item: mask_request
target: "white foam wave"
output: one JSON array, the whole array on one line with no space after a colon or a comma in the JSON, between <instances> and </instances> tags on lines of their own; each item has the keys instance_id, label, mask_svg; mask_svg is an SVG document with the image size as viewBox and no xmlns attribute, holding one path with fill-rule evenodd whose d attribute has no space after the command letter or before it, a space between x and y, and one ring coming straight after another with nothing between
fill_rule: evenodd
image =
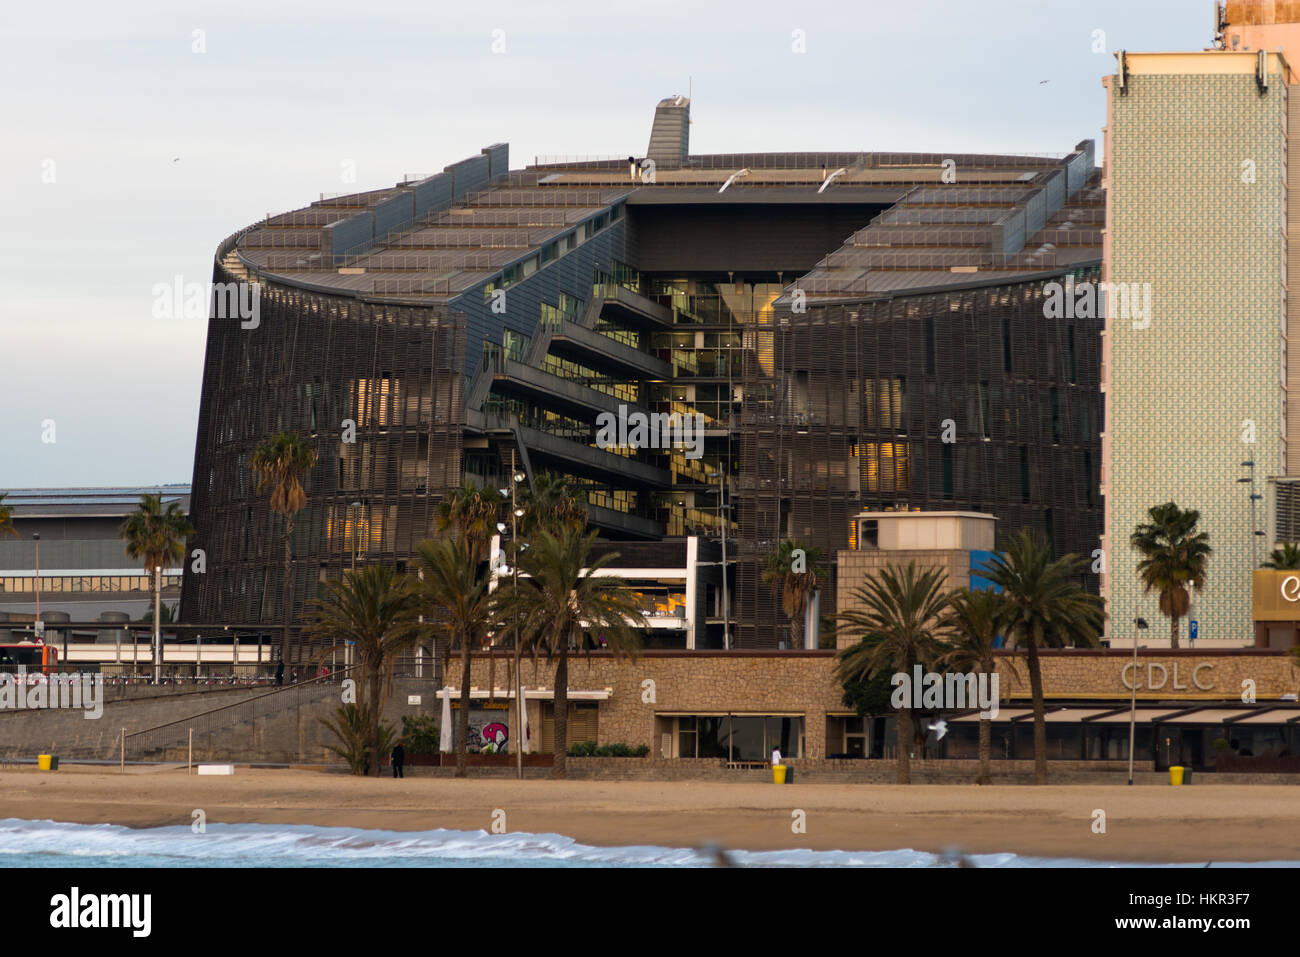
<instances>
[{"instance_id":1,"label":"white foam wave","mask_svg":"<svg viewBox=\"0 0 1300 957\"><path fill-rule=\"evenodd\" d=\"M8 865L85 866L360 866L580 866L646 867L709 866L717 859L709 850L647 846L591 847L559 834L502 833L440 829L418 832L290 825L208 823L205 834L196 834L186 825L135 830L112 824L91 825L0 818L0 859ZM751 867L956 867L957 855L940 855L909 849L872 852L796 850L725 852L732 865ZM1064 866L1081 867L1112 867L1124 864L1070 859L1025 857L1003 853L965 856L966 863L979 868ZM1295 866L1298 862L1274 861L1255 866ZM1205 867L1204 863L1168 866Z\"/></svg>"}]
</instances>

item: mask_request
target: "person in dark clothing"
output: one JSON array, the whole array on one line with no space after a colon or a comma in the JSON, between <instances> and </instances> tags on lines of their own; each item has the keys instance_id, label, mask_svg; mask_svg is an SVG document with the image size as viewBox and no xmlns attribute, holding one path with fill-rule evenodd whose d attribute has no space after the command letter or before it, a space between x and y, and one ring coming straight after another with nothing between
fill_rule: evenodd
<instances>
[{"instance_id":1,"label":"person in dark clothing","mask_svg":"<svg viewBox=\"0 0 1300 957\"><path fill-rule=\"evenodd\" d=\"M284 666L283 661L278 663L275 675L275 684L278 686L282 686L284 677Z\"/></svg>"},{"instance_id":2,"label":"person in dark clothing","mask_svg":"<svg viewBox=\"0 0 1300 957\"><path fill-rule=\"evenodd\" d=\"M394 778L404 778L403 770L405 753L403 747L400 743L394 746L391 755L391 761Z\"/></svg>"}]
</instances>

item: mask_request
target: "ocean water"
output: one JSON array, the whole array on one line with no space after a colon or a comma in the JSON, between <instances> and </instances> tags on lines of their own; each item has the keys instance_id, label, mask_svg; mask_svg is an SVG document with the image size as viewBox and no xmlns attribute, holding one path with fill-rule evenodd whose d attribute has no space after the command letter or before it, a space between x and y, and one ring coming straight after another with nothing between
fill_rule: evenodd
<instances>
[{"instance_id":1,"label":"ocean water","mask_svg":"<svg viewBox=\"0 0 1300 957\"><path fill-rule=\"evenodd\" d=\"M338 827L209 823L204 834L196 834L186 825L136 830L112 824L91 825L0 818L0 867L165 867L172 868L245 867L702 867L715 865L715 855L706 850L652 846L597 847L581 844L563 835L519 833L496 835L481 831L437 830L408 832ZM956 867L956 856L902 849L876 852L792 850L756 852L738 850L725 852L731 865L745 867ZM966 856L966 862L976 867L1121 867L1129 865L1072 859L1024 857L1007 853ZM1300 862L1274 861L1250 866L1300 866ZM1167 866L1205 867L1205 862Z\"/></svg>"}]
</instances>

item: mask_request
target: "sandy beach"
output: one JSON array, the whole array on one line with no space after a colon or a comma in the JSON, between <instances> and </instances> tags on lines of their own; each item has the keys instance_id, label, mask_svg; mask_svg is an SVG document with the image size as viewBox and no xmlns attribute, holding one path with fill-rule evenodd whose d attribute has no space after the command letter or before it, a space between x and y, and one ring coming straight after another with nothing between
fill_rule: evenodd
<instances>
[{"instance_id":1,"label":"sandy beach","mask_svg":"<svg viewBox=\"0 0 1300 957\"><path fill-rule=\"evenodd\" d=\"M509 832L560 833L586 844L694 847L709 843L742 849L889 850L960 851L1142 862L1300 860L1300 820L1295 813L1296 790L1280 786L1117 786L977 787L971 785L911 786L816 784L781 787L753 782L615 782L440 778L364 779L309 770L238 770L233 777L188 776L184 768L105 770L66 767L55 773L13 768L0 772L0 817L148 827L189 824L193 809L203 809L209 823L255 822L407 830L488 830L495 809L504 809ZM806 814L806 833L791 832L795 809ZM1093 832L1094 811L1106 812L1106 833Z\"/></svg>"}]
</instances>

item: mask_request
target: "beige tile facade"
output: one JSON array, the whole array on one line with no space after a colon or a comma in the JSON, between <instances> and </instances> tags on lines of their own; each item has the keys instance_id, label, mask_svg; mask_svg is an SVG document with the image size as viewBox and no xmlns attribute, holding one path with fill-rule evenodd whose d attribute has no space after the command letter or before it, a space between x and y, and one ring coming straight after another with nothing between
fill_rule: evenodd
<instances>
[{"instance_id":1,"label":"beige tile facade","mask_svg":"<svg viewBox=\"0 0 1300 957\"><path fill-rule=\"evenodd\" d=\"M841 551L837 553L837 599L839 612L861 609L863 604L855 599L854 590L862 586L882 568L887 566L904 567L911 561L916 562L918 569L927 570L934 568L942 569L947 576L943 586L948 589L969 587L970 581L970 552L965 550L935 550L912 549L908 550L869 550ZM844 632L837 632L837 648L849 647L857 643L860 637Z\"/></svg>"}]
</instances>

